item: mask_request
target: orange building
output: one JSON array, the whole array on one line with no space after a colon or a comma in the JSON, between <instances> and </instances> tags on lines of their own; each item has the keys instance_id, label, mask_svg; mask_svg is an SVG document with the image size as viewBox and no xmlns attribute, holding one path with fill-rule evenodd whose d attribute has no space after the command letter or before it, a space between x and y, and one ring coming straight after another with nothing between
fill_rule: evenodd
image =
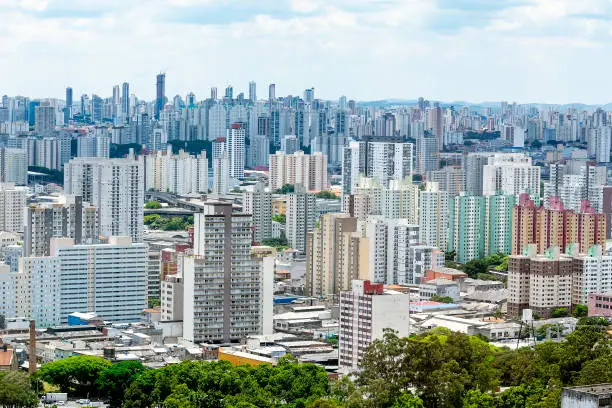
<instances>
[{"instance_id":1,"label":"orange building","mask_svg":"<svg viewBox=\"0 0 612 408\"><path fill-rule=\"evenodd\" d=\"M531 244L535 244L538 253L542 253L552 247L559 247L562 252L566 252L571 244L577 244L579 252L585 252L594 245L601 245L605 247L606 230L606 215L596 213L587 200L583 200L580 212L565 209L558 197L551 197L549 209L540 206L536 206L527 194L522 194L518 205L513 208L512 251L512 255L522 254L524 249Z\"/></svg>"}]
</instances>

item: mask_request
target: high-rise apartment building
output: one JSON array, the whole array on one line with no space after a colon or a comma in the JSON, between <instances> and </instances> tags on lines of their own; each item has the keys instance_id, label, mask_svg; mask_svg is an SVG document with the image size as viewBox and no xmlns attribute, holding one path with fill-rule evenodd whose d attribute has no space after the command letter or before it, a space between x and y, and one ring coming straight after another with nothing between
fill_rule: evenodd
<instances>
[{"instance_id":1,"label":"high-rise apartment building","mask_svg":"<svg viewBox=\"0 0 612 408\"><path fill-rule=\"evenodd\" d=\"M75 312L94 312L103 319L115 322L136 322L140 320L142 311L147 305L147 244L133 243L129 237L110 237L107 244L75 245L74 240L63 238L54 239L51 245L52 258L59 260L60 278L60 292L59 303L62 322L66 322L68 314Z\"/></svg>"},{"instance_id":2,"label":"high-rise apartment building","mask_svg":"<svg viewBox=\"0 0 612 408\"><path fill-rule=\"evenodd\" d=\"M425 189L419 193L419 207L420 211L419 218L419 225L420 241L425 244L440 248L444 250L447 249L449 228L449 193L440 189L439 184L434 182L429 182L425 184Z\"/></svg>"},{"instance_id":3,"label":"high-rise apartment building","mask_svg":"<svg viewBox=\"0 0 612 408\"><path fill-rule=\"evenodd\" d=\"M606 214L596 213L587 201L583 201L580 212L565 209L563 205L558 198L551 198L549 208L538 206L525 194L520 197L519 204L513 207L512 249L511 253L515 255L521 254L528 245L535 244L536 249L539 254L552 247L559 247L564 253L571 244L577 245L578 251L585 252L594 245L605 245L606 235Z\"/></svg>"},{"instance_id":4,"label":"high-rise apartment building","mask_svg":"<svg viewBox=\"0 0 612 408\"><path fill-rule=\"evenodd\" d=\"M509 257L508 264L508 314L519 317L523 309L530 309L544 318L550 317L555 309L564 308L569 312L578 304L586 305L590 294L594 293L609 292L612 288L612 257L602 255L602 246L594 246L585 254L577 254L574 247L569 254L561 254L558 247L546 250L544 254L536 255L535 246L527 247L523 255L513 255Z\"/></svg>"},{"instance_id":5,"label":"high-rise apartment building","mask_svg":"<svg viewBox=\"0 0 612 408\"><path fill-rule=\"evenodd\" d=\"M305 292L311 296L321 296L325 297L339 294L343 290L348 290L353 279L368 279L368 241L357 232L357 219L345 214L328 213L321 216L319 222L319 226L307 234L306 257L306 285Z\"/></svg>"},{"instance_id":6,"label":"high-rise apartment building","mask_svg":"<svg viewBox=\"0 0 612 408\"><path fill-rule=\"evenodd\" d=\"M24 237L24 256L51 256L51 238L69 237L74 239L77 244L90 243L96 241L99 237L98 211L96 207L84 202L80 196L64 196L64 202L49 204L30 205L21 209L22 213Z\"/></svg>"},{"instance_id":7,"label":"high-rise apartment building","mask_svg":"<svg viewBox=\"0 0 612 408\"><path fill-rule=\"evenodd\" d=\"M379 216L371 216L365 222L365 226L359 229L364 230L364 236L368 238L369 252L368 256L369 272L369 279L378 283L393 284L411 284L416 282L413 273L413 266L409 252L411 246L419 245L419 225L410 223L409 219L392 219Z\"/></svg>"},{"instance_id":8,"label":"high-rise apartment building","mask_svg":"<svg viewBox=\"0 0 612 408\"><path fill-rule=\"evenodd\" d=\"M243 212L246 214L251 214L253 222L253 242L260 243L267 239L272 238L272 193L268 191L265 191L265 187L262 183L258 183L251 192L245 192L243 195Z\"/></svg>"},{"instance_id":9,"label":"high-rise apartment building","mask_svg":"<svg viewBox=\"0 0 612 408\"><path fill-rule=\"evenodd\" d=\"M41 103L41 105L35 107L35 132L40 135L47 135L55 130L56 122L56 116L55 107L48 103Z\"/></svg>"},{"instance_id":10,"label":"high-rise apartment building","mask_svg":"<svg viewBox=\"0 0 612 408\"><path fill-rule=\"evenodd\" d=\"M530 157L519 153L509 153L503 154L497 153L488 158L487 164L483 166L482 185L482 195L492 195L500 191L507 195L513 195L518 196L523 193L527 193L533 195L539 195L540 191L540 167L532 165Z\"/></svg>"},{"instance_id":11,"label":"high-rise apartment building","mask_svg":"<svg viewBox=\"0 0 612 408\"><path fill-rule=\"evenodd\" d=\"M216 194L226 194L230 189L231 184L229 174L229 160L228 156L227 151L224 150L218 158L213 159L213 175L212 192Z\"/></svg>"},{"instance_id":12,"label":"high-rise apartment building","mask_svg":"<svg viewBox=\"0 0 612 408\"><path fill-rule=\"evenodd\" d=\"M449 166L444 167L444 168L427 172L425 177L427 181L439 183L440 190L448 192L449 196L454 196L459 195L462 191L466 191L466 176L463 169L461 167Z\"/></svg>"},{"instance_id":13,"label":"high-rise apartment building","mask_svg":"<svg viewBox=\"0 0 612 408\"><path fill-rule=\"evenodd\" d=\"M144 161L145 177L145 189L182 195L204 193L208 192L208 160L206 157L206 152L202 151L199 155L193 156L181 150L177 155L172 154L172 149L169 145L167 151L158 151L145 156L140 156L139 160Z\"/></svg>"},{"instance_id":14,"label":"high-rise apartment building","mask_svg":"<svg viewBox=\"0 0 612 408\"><path fill-rule=\"evenodd\" d=\"M316 205L316 198L314 194L306 192L302 187L297 187L295 192L287 195L286 226L286 236L290 246L303 254L306 250L306 237L307 233L313 230L319 215Z\"/></svg>"},{"instance_id":15,"label":"high-rise apartment building","mask_svg":"<svg viewBox=\"0 0 612 408\"><path fill-rule=\"evenodd\" d=\"M237 184L244 179L244 169L246 156L245 153L245 143L246 131L240 123L233 123L227 133L227 148L229 163L229 175L232 179L234 184Z\"/></svg>"},{"instance_id":16,"label":"high-rise apartment building","mask_svg":"<svg viewBox=\"0 0 612 408\"><path fill-rule=\"evenodd\" d=\"M485 197L485 212L486 216L485 223L486 227L485 234L485 254L489 255L497 253L509 254L511 252L512 240L512 218L513 210L516 200L514 195L505 195L501 193Z\"/></svg>"},{"instance_id":17,"label":"high-rise apartment building","mask_svg":"<svg viewBox=\"0 0 612 408\"><path fill-rule=\"evenodd\" d=\"M23 232L23 209L26 204L26 198L28 189L24 187L16 187L14 183L0 183L0 231L17 232Z\"/></svg>"},{"instance_id":18,"label":"high-rise apartment building","mask_svg":"<svg viewBox=\"0 0 612 408\"><path fill-rule=\"evenodd\" d=\"M456 260L461 263L469 262L469 260L482 258L485 254L485 235L486 215L485 198L481 196L467 195L463 193L451 199L449 218L449 235L448 250L456 252Z\"/></svg>"},{"instance_id":19,"label":"high-rise apartment building","mask_svg":"<svg viewBox=\"0 0 612 408\"><path fill-rule=\"evenodd\" d=\"M439 140L435 137L428 136L424 136L416 138L416 171L418 174L425 175L427 171L433 171L439 169Z\"/></svg>"},{"instance_id":20,"label":"high-rise apartment building","mask_svg":"<svg viewBox=\"0 0 612 408\"><path fill-rule=\"evenodd\" d=\"M184 338L193 342L225 343L238 341L250 335L261 333L264 319L264 303L272 299L264 299L262 295L266 279L273 279L273 269L267 273L263 269L271 267L270 262L251 256L251 216L244 214L232 214L232 203L211 203L206 205L204 211L195 215L194 255L185 257L183 262L184 294Z\"/></svg>"},{"instance_id":21,"label":"high-rise apartment building","mask_svg":"<svg viewBox=\"0 0 612 408\"><path fill-rule=\"evenodd\" d=\"M22 148L0 148L0 182L14 183L17 185L27 185L28 179L28 157L27 150Z\"/></svg>"},{"instance_id":22,"label":"high-rise apartment building","mask_svg":"<svg viewBox=\"0 0 612 408\"><path fill-rule=\"evenodd\" d=\"M483 167L488 164L488 158L495 154L492 152L478 152L476 153L469 153L464 156L462 161L463 169L463 173L465 176L465 191L474 195L483 195ZM448 190L447 191L452 193L452 191Z\"/></svg>"},{"instance_id":23,"label":"high-rise apartment building","mask_svg":"<svg viewBox=\"0 0 612 408\"><path fill-rule=\"evenodd\" d=\"M359 366L368 346L375 340L383 338L384 329L391 329L396 331L399 337L409 336L410 330L409 312L410 298L408 294L384 290L382 284L372 284L368 281L358 280L353 282L350 290L344 291L340 294L339 323L339 364L341 369L348 372L358 370Z\"/></svg>"},{"instance_id":24,"label":"high-rise apartment building","mask_svg":"<svg viewBox=\"0 0 612 408\"><path fill-rule=\"evenodd\" d=\"M135 160L131 154L129 158L121 159L75 158L65 165L64 172L64 186L66 194L81 196L83 200L95 206L98 210L98 215L100 234L104 236L130 236L134 242L141 242L143 237L144 197L145 176L143 163Z\"/></svg>"},{"instance_id":25,"label":"high-rise apartment building","mask_svg":"<svg viewBox=\"0 0 612 408\"><path fill-rule=\"evenodd\" d=\"M298 151L289 155L279 152L269 156L270 176L270 187L277 190L286 184L301 185L308 191L320 191L328 189L327 168L327 156L316 152L312 154L308 155L302 151Z\"/></svg>"},{"instance_id":26,"label":"high-rise apartment building","mask_svg":"<svg viewBox=\"0 0 612 408\"><path fill-rule=\"evenodd\" d=\"M345 147L342 162L343 194L351 194L353 188L356 184L360 175L377 179L381 185L386 186L390 180L402 180L411 175L413 170L413 144L400 142L391 138L378 138L374 139L368 139L358 142L351 142Z\"/></svg>"}]
</instances>

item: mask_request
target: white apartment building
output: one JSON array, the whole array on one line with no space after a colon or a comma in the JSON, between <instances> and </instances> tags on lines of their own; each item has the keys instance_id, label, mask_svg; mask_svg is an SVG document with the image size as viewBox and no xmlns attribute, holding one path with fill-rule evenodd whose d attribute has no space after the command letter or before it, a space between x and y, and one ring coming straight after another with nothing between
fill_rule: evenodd
<instances>
[{"instance_id":1,"label":"white apartment building","mask_svg":"<svg viewBox=\"0 0 612 408\"><path fill-rule=\"evenodd\" d=\"M365 235L369 243L369 265L370 279L378 283L393 284L400 284L413 283L412 278L414 267L409 252L410 247L419 244L419 225L410 223L408 219L391 219L380 216L371 216L365 222Z\"/></svg>"},{"instance_id":2,"label":"white apartment building","mask_svg":"<svg viewBox=\"0 0 612 408\"><path fill-rule=\"evenodd\" d=\"M151 251L149 248L148 252L147 267L147 300L152 299L161 299L161 252L157 251Z\"/></svg>"},{"instance_id":3,"label":"white apartment building","mask_svg":"<svg viewBox=\"0 0 612 408\"><path fill-rule=\"evenodd\" d=\"M142 311L147 305L148 250L146 244L135 243L128 237L110 237L107 244L75 245L74 240L67 238L53 239L51 246L53 257L59 261L60 277L60 289L59 304L61 320L65 323L69 314L75 312L94 312L103 319L115 322L136 322L140 320Z\"/></svg>"},{"instance_id":4,"label":"white apartment building","mask_svg":"<svg viewBox=\"0 0 612 408\"><path fill-rule=\"evenodd\" d=\"M81 196L85 202L89 202L98 209L98 215L100 234L104 236L130 236L134 242L141 242L143 237L144 197L145 175L143 163L135 160L132 154L129 158L121 159L81 158L74 159L64 165L64 193Z\"/></svg>"},{"instance_id":5,"label":"white apartment building","mask_svg":"<svg viewBox=\"0 0 612 408\"><path fill-rule=\"evenodd\" d=\"M389 180L388 187L382 189L380 208L380 214L387 218L406 219L413 224L418 224L419 220L419 186L412 184L412 177L408 176L401 180Z\"/></svg>"},{"instance_id":6,"label":"white apartment building","mask_svg":"<svg viewBox=\"0 0 612 408\"><path fill-rule=\"evenodd\" d=\"M23 208L25 207L28 190L26 187L16 187L14 183L0 183L0 231L15 232L23 232Z\"/></svg>"},{"instance_id":7,"label":"white apartment building","mask_svg":"<svg viewBox=\"0 0 612 408\"><path fill-rule=\"evenodd\" d=\"M170 275L166 276L165 280L161 282L161 321L175 321L183 319L183 307L184 287L182 275Z\"/></svg>"},{"instance_id":8,"label":"white apartment building","mask_svg":"<svg viewBox=\"0 0 612 408\"><path fill-rule=\"evenodd\" d=\"M356 281L352 285L352 290L341 292L340 296L339 361L341 372L357 371L367 348L374 340L382 338L385 329L396 330L399 337L409 336L410 331L409 310L410 298L408 294L384 290L382 284L372 284L368 281Z\"/></svg>"},{"instance_id":9,"label":"white apartment building","mask_svg":"<svg viewBox=\"0 0 612 408\"><path fill-rule=\"evenodd\" d=\"M266 191L263 183L258 183L251 192L245 192L243 195L243 212L246 214L251 214L253 221L253 242L260 243L264 240L272 238L272 192Z\"/></svg>"},{"instance_id":10,"label":"white apartment building","mask_svg":"<svg viewBox=\"0 0 612 408\"><path fill-rule=\"evenodd\" d=\"M407 278L407 283L419 284L425 275L426 271L438 268L443 267L445 263L445 256L444 252L435 246L421 245L413 245L408 247L408 258L409 272Z\"/></svg>"},{"instance_id":11,"label":"white apartment building","mask_svg":"<svg viewBox=\"0 0 612 408\"><path fill-rule=\"evenodd\" d=\"M229 167L230 165L228 155L226 151L222 151L220 158L213 159L213 179L212 192L216 194L225 194L229 192L231 185L229 173Z\"/></svg>"},{"instance_id":12,"label":"white apartment building","mask_svg":"<svg viewBox=\"0 0 612 408\"><path fill-rule=\"evenodd\" d=\"M29 298L30 302L30 314L26 316L36 321L37 327L47 327L61 324L61 307L58 301L61 296L61 283L60 260L52 257L24 257L19 260L19 274L27 280L30 291Z\"/></svg>"},{"instance_id":13,"label":"white apartment building","mask_svg":"<svg viewBox=\"0 0 612 408\"><path fill-rule=\"evenodd\" d=\"M279 152L269 156L270 182L269 184L271 189L275 190L280 188L287 184L297 185L301 185L308 191L320 191L328 189L327 163L327 156L319 152L315 152L308 155L302 151L298 151L290 155Z\"/></svg>"},{"instance_id":14,"label":"white apartment building","mask_svg":"<svg viewBox=\"0 0 612 408\"><path fill-rule=\"evenodd\" d=\"M140 156L138 159L144 161L145 177L145 189L182 195L204 193L208 192L208 160L206 157L206 152L202 151L199 155L193 156L181 150L177 155L173 155L171 151L172 147L168 146L167 152L157 151L146 156Z\"/></svg>"},{"instance_id":15,"label":"white apartment building","mask_svg":"<svg viewBox=\"0 0 612 408\"><path fill-rule=\"evenodd\" d=\"M602 250L601 246L595 246L589 250L587 254L575 257L573 280L573 304L577 304L588 305L588 295L592 293L605 293L612 292L612 256L602 255Z\"/></svg>"},{"instance_id":16,"label":"white apartment building","mask_svg":"<svg viewBox=\"0 0 612 408\"><path fill-rule=\"evenodd\" d=\"M234 184L239 184L240 180L244 180L244 169L246 157L245 152L245 143L246 131L240 123L233 123L227 133L227 148L229 163L229 175Z\"/></svg>"},{"instance_id":17,"label":"white apartment building","mask_svg":"<svg viewBox=\"0 0 612 408\"><path fill-rule=\"evenodd\" d=\"M27 185L28 179L28 157L26 149L18 148L0 148L0 182L13 183L17 185Z\"/></svg>"},{"instance_id":18,"label":"white apartment building","mask_svg":"<svg viewBox=\"0 0 612 408\"><path fill-rule=\"evenodd\" d=\"M306 234L314 229L319 215L316 204L316 198L314 194L303 191L303 189L297 188L295 192L287 195L286 214L286 236L290 246L299 252L304 253L306 249Z\"/></svg>"},{"instance_id":19,"label":"white apartment building","mask_svg":"<svg viewBox=\"0 0 612 408\"><path fill-rule=\"evenodd\" d=\"M448 245L449 211L449 193L445 191L441 191L438 183L432 182L425 183L425 188L419 195L420 212L419 216L420 236L420 241L425 244L444 249L446 249Z\"/></svg>"},{"instance_id":20,"label":"white apartment building","mask_svg":"<svg viewBox=\"0 0 612 408\"><path fill-rule=\"evenodd\" d=\"M497 153L488 158L487 164L483 166L482 187L483 195L493 195L497 192L501 191L506 195L514 195L518 197L521 193L539 194L540 188L540 168L532 165L530 157L519 153Z\"/></svg>"}]
</instances>

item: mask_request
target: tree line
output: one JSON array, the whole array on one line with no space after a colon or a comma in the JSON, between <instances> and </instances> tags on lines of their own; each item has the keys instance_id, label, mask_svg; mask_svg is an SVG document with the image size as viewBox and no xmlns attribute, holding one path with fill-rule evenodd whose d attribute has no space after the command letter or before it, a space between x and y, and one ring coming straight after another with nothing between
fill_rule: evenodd
<instances>
[{"instance_id":1,"label":"tree line","mask_svg":"<svg viewBox=\"0 0 612 408\"><path fill-rule=\"evenodd\" d=\"M147 369L138 361L126 361L113 364L101 358L89 356L72 357L44 364L36 375L30 378L22 372L0 372L0 407L34 407L37 403L36 389L41 390L43 381L74 397L100 398L108 402L111 407L138 408L158 407L171 408L253 408L276 407L299 408L423 408L559 408L562 387L597 383L612 382L612 342L606 331L610 322L601 318L580 318L576 331L560 342L549 341L516 350L494 346L481 337L468 335L438 328L426 333L402 338L392 331L386 331L383 338L372 343L365 353L360 370L357 374L330 381L324 367L300 363L294 357L286 356L276 365L234 366L225 361L187 361L157 369Z\"/></svg>"}]
</instances>

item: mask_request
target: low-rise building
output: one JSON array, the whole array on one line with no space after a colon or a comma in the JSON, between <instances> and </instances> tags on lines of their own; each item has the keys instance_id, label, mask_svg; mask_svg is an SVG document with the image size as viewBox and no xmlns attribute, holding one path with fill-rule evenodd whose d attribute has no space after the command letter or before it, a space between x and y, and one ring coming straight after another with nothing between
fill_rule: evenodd
<instances>
[{"instance_id":1,"label":"low-rise building","mask_svg":"<svg viewBox=\"0 0 612 408\"><path fill-rule=\"evenodd\" d=\"M410 329L409 312L410 296L399 292L385 291L382 284L371 284L370 281L354 280L352 286L352 290L341 292L340 297L339 365L343 371L357 370L365 351L372 341L382 338L385 329L394 329L400 337L408 336Z\"/></svg>"}]
</instances>

